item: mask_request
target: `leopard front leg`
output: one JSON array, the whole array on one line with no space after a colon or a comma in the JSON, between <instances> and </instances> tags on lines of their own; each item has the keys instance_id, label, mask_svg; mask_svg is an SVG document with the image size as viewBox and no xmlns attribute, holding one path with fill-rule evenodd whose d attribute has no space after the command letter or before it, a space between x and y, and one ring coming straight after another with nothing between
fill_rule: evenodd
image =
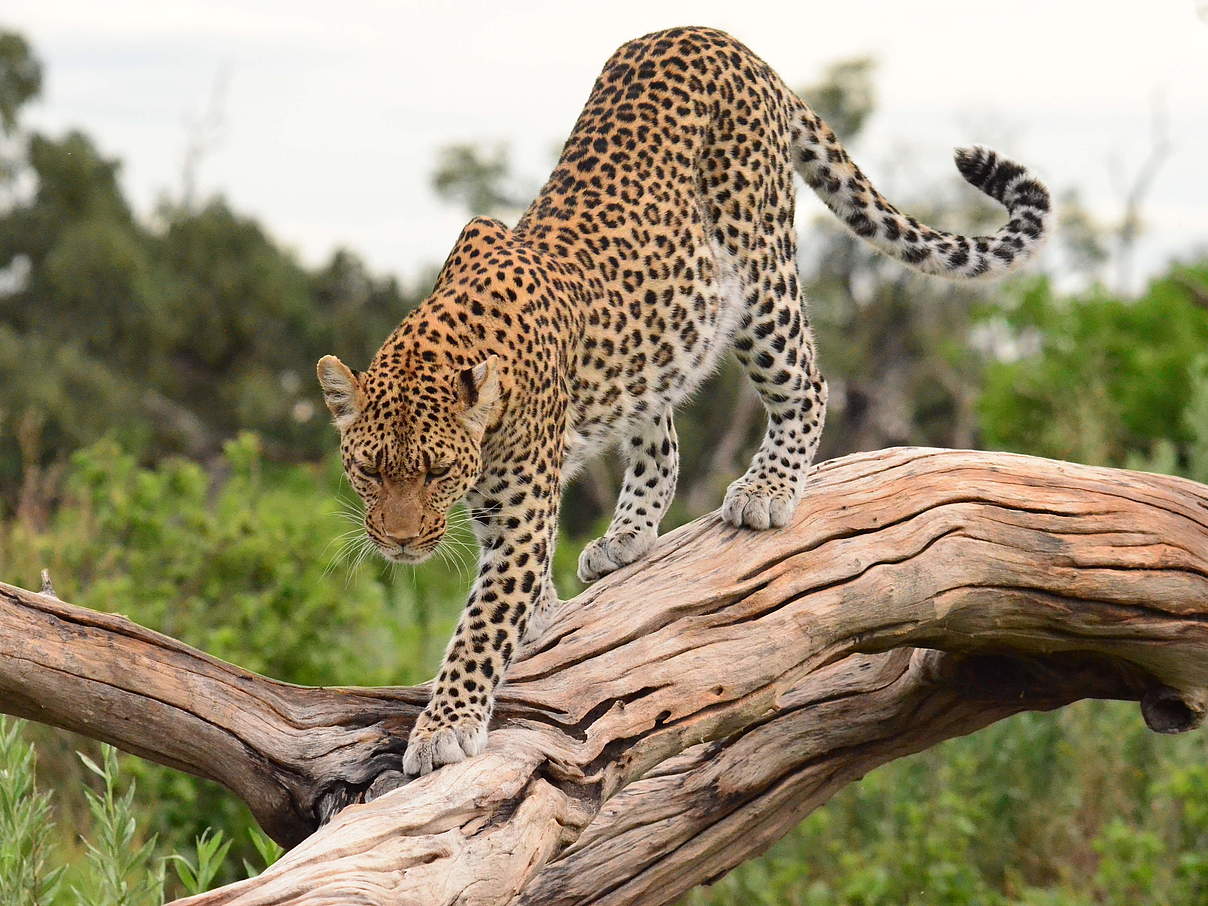
<instances>
[{"instance_id":1,"label":"leopard front leg","mask_svg":"<svg viewBox=\"0 0 1208 906\"><path fill-rule=\"evenodd\" d=\"M779 270L789 276L777 280L775 270L765 279L761 294L753 296L766 302L745 312L735 339L735 352L761 397L769 420L766 434L746 473L729 486L722 507L723 520L735 526L762 529L787 525L797 506L822 433L827 399L826 382L817 369L812 338L799 295L794 261L788 257ZM795 248L795 239L788 247Z\"/></svg>"},{"instance_id":2,"label":"leopard front leg","mask_svg":"<svg viewBox=\"0 0 1208 906\"><path fill-rule=\"evenodd\" d=\"M674 495L678 470L678 445L671 408L667 408L651 420L644 422L622 445L627 466L623 484L610 525L605 535L589 543L580 554L577 576L584 582L589 583L638 559L647 552L657 539L659 523Z\"/></svg>"},{"instance_id":3,"label":"leopard front leg","mask_svg":"<svg viewBox=\"0 0 1208 906\"><path fill-rule=\"evenodd\" d=\"M532 618L539 619L555 596L550 567L556 531L558 492L556 476L546 475L542 481L512 488L492 499L478 497L470 502L480 514L476 528L482 550L477 578L434 685L433 696L412 729L402 763L408 775L423 775L439 767L476 755L484 748L496 690L522 641Z\"/></svg>"}]
</instances>

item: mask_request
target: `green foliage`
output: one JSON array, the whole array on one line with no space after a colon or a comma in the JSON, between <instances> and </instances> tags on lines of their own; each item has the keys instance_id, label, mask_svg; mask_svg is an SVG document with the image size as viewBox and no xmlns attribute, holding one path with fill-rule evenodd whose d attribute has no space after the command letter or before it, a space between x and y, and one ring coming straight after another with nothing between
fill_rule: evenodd
<instances>
[{"instance_id":1,"label":"green foliage","mask_svg":"<svg viewBox=\"0 0 1208 906\"><path fill-rule=\"evenodd\" d=\"M1159 439L1147 455L1131 451L1125 464L1130 468L1163 473L1179 473L1199 482L1208 483L1208 353L1197 357L1190 363L1191 386L1182 414L1182 425L1187 433L1187 442L1180 444L1168 438Z\"/></svg>"},{"instance_id":2,"label":"green foliage","mask_svg":"<svg viewBox=\"0 0 1208 906\"><path fill-rule=\"evenodd\" d=\"M474 144L458 143L440 149L431 179L432 186L438 196L459 205L471 216L484 215L496 216L510 209L526 206L527 201L508 184L513 180L508 148L503 144L487 149Z\"/></svg>"},{"instance_id":3,"label":"green foliage","mask_svg":"<svg viewBox=\"0 0 1208 906\"><path fill-rule=\"evenodd\" d=\"M256 875L276 862L284 852L283 848L270 838L257 826L250 826L249 831L249 838L252 845L259 857L259 866L254 865L245 858L242 863L245 871L249 877Z\"/></svg>"},{"instance_id":4,"label":"green foliage","mask_svg":"<svg viewBox=\"0 0 1208 906\"><path fill-rule=\"evenodd\" d=\"M16 193L0 207L0 268L8 278L0 297L0 501L11 496L22 470L53 465L63 454L113 431L147 460L178 452L208 458L239 428L256 428L279 460L313 459L330 444L313 374L315 360L334 349L363 368L383 338L414 304L416 297L392 278L373 277L354 254L339 250L325 266L311 272L275 243L253 219L240 215L219 198L198 206L164 203L151 226L136 221L118 183L119 161L106 157L83 132L72 131L59 138L36 134L0 145L0 186L25 173L34 191ZM0 119L7 99L17 103L37 86L28 81L37 66L20 38L0 32ZM35 433L21 428L35 419Z\"/></svg>"},{"instance_id":5,"label":"green foliage","mask_svg":"<svg viewBox=\"0 0 1208 906\"><path fill-rule=\"evenodd\" d=\"M1160 441L1172 442L1180 462L1188 457L1191 429L1184 411L1192 392L1200 357L1208 346L1208 265L1180 267L1151 283L1144 294L1136 300L1115 298L1100 287L1070 298L1056 296L1047 280L1032 280L1014 301L992 312L1009 328L1023 354L990 367L979 407L986 446L1101 464L1123 465L1130 454L1146 454Z\"/></svg>"},{"instance_id":6,"label":"green foliage","mask_svg":"<svg viewBox=\"0 0 1208 906\"><path fill-rule=\"evenodd\" d=\"M192 895L204 892L210 889L223 864L232 842L221 830L215 831L208 829L195 840L195 857L191 859L181 854L172 854L169 858L186 894Z\"/></svg>"},{"instance_id":7,"label":"green foliage","mask_svg":"<svg viewBox=\"0 0 1208 906\"><path fill-rule=\"evenodd\" d=\"M55 902L61 888L64 865L52 866L53 833L49 795L35 788L35 749L21 738L19 722L0 716L0 902L9 906L45 906Z\"/></svg>"},{"instance_id":8,"label":"green foliage","mask_svg":"<svg viewBox=\"0 0 1208 906\"><path fill-rule=\"evenodd\" d=\"M172 862L180 888L171 895L200 893L211 888L222 871L232 841L220 830L205 829L196 839L191 857L174 852L162 857L155 836L141 831L140 815L146 814L134 782L121 782L117 754L111 746L100 746L100 761L77 752L86 773L82 787L87 808L78 836L58 826L64 790L59 790L57 809L50 794L37 789L34 746L23 737L23 723L0 716L0 902L7 906L157 906L164 901L164 864ZM258 872L278 858L282 850L255 827L249 838L260 858L259 868L244 860L248 875ZM75 842L83 843L83 858L77 858Z\"/></svg>"},{"instance_id":9,"label":"green foliage","mask_svg":"<svg viewBox=\"0 0 1208 906\"><path fill-rule=\"evenodd\" d=\"M73 889L76 901L84 906L160 906L163 900L163 864L154 857L155 837L140 841L133 806L136 785L130 784L124 793L119 792L117 756L113 747L102 746L102 760L99 764L80 752L79 757L88 769L101 780L101 792L86 788L85 793L93 821L93 838L85 840L87 852L86 869Z\"/></svg>"},{"instance_id":10,"label":"green foliage","mask_svg":"<svg viewBox=\"0 0 1208 906\"><path fill-rule=\"evenodd\" d=\"M11 133L16 129L19 109L40 94L42 82L42 68L24 37L12 31L0 29L0 133Z\"/></svg>"},{"instance_id":11,"label":"green foliage","mask_svg":"<svg viewBox=\"0 0 1208 906\"><path fill-rule=\"evenodd\" d=\"M345 590L345 578L329 572L314 539L331 537L337 500L316 498L306 501L265 483L256 438L247 434L227 444L224 462L230 477L218 488L197 464L173 458L155 469L140 469L134 457L107 440L76 454L65 488L69 505L58 510L47 535L15 534L13 557L30 564L45 556L67 588L80 589L97 608L120 610L145 623L254 670L298 682L329 681L340 670L339 653L322 641L336 631L345 636L362 632L369 615L386 607L381 584L369 582ZM347 594L356 604L345 604L337 615L331 602ZM374 650L368 638L362 650Z\"/></svg>"},{"instance_id":12,"label":"green foliage","mask_svg":"<svg viewBox=\"0 0 1208 906\"><path fill-rule=\"evenodd\" d=\"M1203 734L1159 741L1145 729L1133 705L1085 702L1053 715L1026 714L881 768L839 794L758 859L745 864L713 886L696 890L683 901L694 906L759 903L801 906L1078 906L1153 903L1187 906L1205 902L1205 820L1208 816L1208 745Z\"/></svg>"}]
</instances>

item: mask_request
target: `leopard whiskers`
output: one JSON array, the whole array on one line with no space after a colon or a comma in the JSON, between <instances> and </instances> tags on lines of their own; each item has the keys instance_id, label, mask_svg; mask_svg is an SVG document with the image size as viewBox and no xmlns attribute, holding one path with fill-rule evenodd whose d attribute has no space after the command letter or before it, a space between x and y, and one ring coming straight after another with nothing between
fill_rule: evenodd
<instances>
[{"instance_id":1,"label":"leopard whiskers","mask_svg":"<svg viewBox=\"0 0 1208 906\"><path fill-rule=\"evenodd\" d=\"M346 584L351 584L353 578L367 557L371 557L376 551L376 546L367 536L363 535L357 540L356 551L356 555L349 568L346 581Z\"/></svg>"},{"instance_id":2,"label":"leopard whiskers","mask_svg":"<svg viewBox=\"0 0 1208 906\"><path fill-rule=\"evenodd\" d=\"M347 562L346 587L351 584L361 565L376 552L376 547L365 531L363 503L358 498L354 500L342 496L338 499L341 506L340 510L331 515L351 523L353 527L338 537L342 542L339 554L332 563L342 561Z\"/></svg>"},{"instance_id":3,"label":"leopard whiskers","mask_svg":"<svg viewBox=\"0 0 1208 906\"><path fill-rule=\"evenodd\" d=\"M336 497L337 508L328 515L350 525L346 530L332 537L324 547L321 556L326 556L332 545L336 546L336 552L329 557L322 574L327 575L335 569L338 564L347 564L348 570L346 582L350 583L358 565L367 553L364 546L372 544L365 536L363 504L358 497L351 497L338 491Z\"/></svg>"},{"instance_id":4,"label":"leopard whiskers","mask_svg":"<svg viewBox=\"0 0 1208 906\"><path fill-rule=\"evenodd\" d=\"M327 575L340 563L348 560L357 543L357 537L363 533L363 529L359 527L354 527L330 539L324 547L320 556L326 556L333 546L337 546L335 553L328 557L323 573Z\"/></svg>"},{"instance_id":5,"label":"leopard whiskers","mask_svg":"<svg viewBox=\"0 0 1208 906\"><path fill-rule=\"evenodd\" d=\"M445 562L453 565L460 579L468 583L473 577L473 568L479 553L477 539L474 534L469 516L466 509L456 509L449 514L446 531L437 550L442 556Z\"/></svg>"}]
</instances>

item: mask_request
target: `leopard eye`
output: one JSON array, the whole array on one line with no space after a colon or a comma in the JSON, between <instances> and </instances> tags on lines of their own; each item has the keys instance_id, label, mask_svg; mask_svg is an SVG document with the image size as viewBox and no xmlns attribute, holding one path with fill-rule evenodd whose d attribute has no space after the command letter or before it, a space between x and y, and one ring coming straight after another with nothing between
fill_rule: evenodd
<instances>
[{"instance_id":1,"label":"leopard eye","mask_svg":"<svg viewBox=\"0 0 1208 906\"><path fill-rule=\"evenodd\" d=\"M426 474L426 480L430 482L446 475L450 472L451 466L448 464L442 464L431 467Z\"/></svg>"},{"instance_id":2,"label":"leopard eye","mask_svg":"<svg viewBox=\"0 0 1208 906\"><path fill-rule=\"evenodd\" d=\"M355 470L361 475L372 480L376 480L380 478L380 471L374 466L367 464L356 463L354 466Z\"/></svg>"}]
</instances>

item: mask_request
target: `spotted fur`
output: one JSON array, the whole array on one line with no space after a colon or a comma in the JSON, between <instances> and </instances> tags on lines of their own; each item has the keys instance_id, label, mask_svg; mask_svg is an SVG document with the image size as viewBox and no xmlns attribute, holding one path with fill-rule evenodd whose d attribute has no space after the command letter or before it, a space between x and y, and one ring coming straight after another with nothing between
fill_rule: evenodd
<instances>
[{"instance_id":1,"label":"spotted fur","mask_svg":"<svg viewBox=\"0 0 1208 906\"><path fill-rule=\"evenodd\" d=\"M357 374L329 355L317 367L327 401L340 430L344 466L367 507L366 532L388 559L419 563L440 543L448 509L463 499L472 511L482 552L478 575L426 707L409 740L403 768L415 775L477 753L484 745L494 691L522 640L556 599L550 571L562 485L585 458L618 443L628 465L611 527L581 553L579 574L588 582L633 561L650 548L674 491L678 459L672 414L731 345L768 410L768 430L748 470L729 487L722 514L733 525L762 529L786 524L798 503L823 424L827 385L818 370L797 269L794 169L855 234L922 272L961 279L999 275L1027 260L1044 236L1049 207L1047 189L1020 166L980 147L957 151L957 166L968 181L1005 205L1011 220L993 236L969 238L925 227L887 202L849 157L831 130L755 55L724 32L680 27L627 42L606 64L548 182L514 229L481 217L464 228L427 299L388 338L366 372Z\"/></svg>"}]
</instances>

